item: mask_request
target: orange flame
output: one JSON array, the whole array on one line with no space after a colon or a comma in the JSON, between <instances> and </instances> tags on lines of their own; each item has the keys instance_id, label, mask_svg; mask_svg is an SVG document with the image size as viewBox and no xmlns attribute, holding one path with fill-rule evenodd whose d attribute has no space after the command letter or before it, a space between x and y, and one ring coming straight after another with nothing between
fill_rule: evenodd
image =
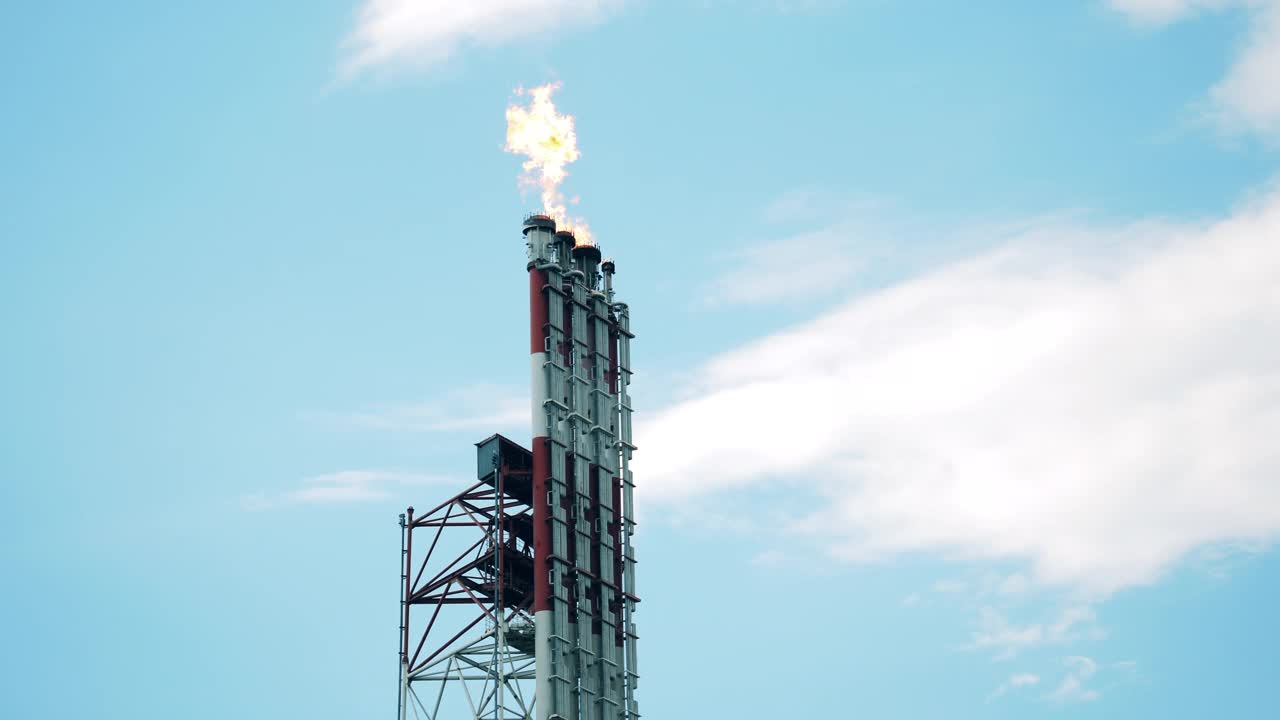
<instances>
[{"instance_id":1,"label":"orange flame","mask_svg":"<svg viewBox=\"0 0 1280 720\"><path fill-rule=\"evenodd\" d=\"M567 228L572 227L579 245L594 244L587 224L578 218L568 216L565 198L560 189L561 184L567 175L567 166L579 158L573 116L559 113L550 97L560 87L560 83L550 83L530 90L517 89L516 95L528 95L531 99L527 107L516 104L511 105L506 109L507 128L505 151L525 155L521 184L539 187L544 211Z\"/></svg>"}]
</instances>

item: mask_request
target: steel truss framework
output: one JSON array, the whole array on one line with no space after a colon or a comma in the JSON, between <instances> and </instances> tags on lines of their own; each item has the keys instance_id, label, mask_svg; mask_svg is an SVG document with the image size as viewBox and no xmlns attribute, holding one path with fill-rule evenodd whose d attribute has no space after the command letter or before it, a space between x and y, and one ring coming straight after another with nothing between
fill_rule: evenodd
<instances>
[{"instance_id":1,"label":"steel truss framework","mask_svg":"<svg viewBox=\"0 0 1280 720\"><path fill-rule=\"evenodd\" d=\"M464 645L428 664L411 677L406 689L409 712L404 716L424 720L434 720L450 715L442 715L450 709L443 706L447 691L452 686L458 691L475 718L498 718L502 720L526 720L533 717L533 698L529 691L535 678L533 655L517 652L499 642L495 628L485 633L480 639ZM435 686L420 693L418 689L425 684Z\"/></svg>"},{"instance_id":2,"label":"steel truss framework","mask_svg":"<svg viewBox=\"0 0 1280 720\"><path fill-rule=\"evenodd\" d=\"M417 517L411 507L402 517L402 600L399 719L431 720L456 717L463 708L476 720L532 720L535 665L532 643L532 525L529 451L497 435L479 444L481 481ZM419 562L414 555L414 545L425 540L429 543Z\"/></svg>"}]
</instances>

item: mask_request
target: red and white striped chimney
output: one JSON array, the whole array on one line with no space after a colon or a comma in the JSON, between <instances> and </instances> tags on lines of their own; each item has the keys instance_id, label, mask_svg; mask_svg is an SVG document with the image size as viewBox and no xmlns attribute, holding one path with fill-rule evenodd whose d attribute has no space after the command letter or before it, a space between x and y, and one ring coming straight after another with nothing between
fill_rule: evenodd
<instances>
[{"instance_id":1,"label":"red and white striped chimney","mask_svg":"<svg viewBox=\"0 0 1280 720\"><path fill-rule=\"evenodd\" d=\"M533 215L525 221L523 232L529 247L530 347L532 440L533 475L532 479L534 548L534 596L532 607L535 624L535 713L540 720L547 718L552 704L550 636L551 622L549 560L552 549L550 511L547 501L551 475L551 459L547 377L548 347L549 312L547 287L549 274L540 266L550 262L556 227L554 220L545 215Z\"/></svg>"}]
</instances>

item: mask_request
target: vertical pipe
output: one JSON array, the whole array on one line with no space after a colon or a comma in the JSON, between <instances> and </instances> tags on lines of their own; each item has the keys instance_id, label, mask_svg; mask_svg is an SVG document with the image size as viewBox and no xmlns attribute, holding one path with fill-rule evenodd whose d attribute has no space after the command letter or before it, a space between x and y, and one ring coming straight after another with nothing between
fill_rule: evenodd
<instances>
[{"instance_id":1,"label":"vertical pipe","mask_svg":"<svg viewBox=\"0 0 1280 720\"><path fill-rule=\"evenodd\" d=\"M414 519L413 514L414 509L411 505L407 510L407 542L404 550L405 578L402 621L404 629L402 636L402 655L407 662L408 658L410 602L412 589L409 580L411 574L412 552L412 532Z\"/></svg>"},{"instance_id":2,"label":"vertical pipe","mask_svg":"<svg viewBox=\"0 0 1280 720\"><path fill-rule=\"evenodd\" d=\"M634 531L633 478L629 464L635 447L632 443L630 399L628 389L632 375L630 345L631 336L629 310L625 303L614 302L613 307L618 335L618 383L615 394L618 423L619 474L622 486L623 591L624 651L627 683L624 689L627 720L633 720L639 716L635 693L639 677L636 659L636 639L634 628L635 595L634 556L632 541Z\"/></svg>"},{"instance_id":3,"label":"vertical pipe","mask_svg":"<svg viewBox=\"0 0 1280 720\"><path fill-rule=\"evenodd\" d=\"M618 720L626 715L626 684L623 609L624 597L622 575L624 571L622 537L623 514L618 445L617 440L619 431L617 407L614 401L618 384L618 339L617 320L612 308L615 265L611 259L605 258L600 266L603 276L603 313L607 319L604 324L606 365L603 388L606 393L604 403L607 407L609 432L607 453L611 467L606 486L610 495L611 523L608 532L611 546L610 603L608 610L612 637L602 637L602 642L610 645L610 656L614 661L610 683L610 697L616 704L612 706L610 720Z\"/></svg>"},{"instance_id":4,"label":"vertical pipe","mask_svg":"<svg viewBox=\"0 0 1280 720\"><path fill-rule=\"evenodd\" d=\"M570 444L568 458L572 472L566 477L572 508L568 520L571 542L568 547L573 574L569 605L573 653L572 670L576 680L577 696L567 710L575 720L597 720L598 694L594 670L598 660L591 639L591 588L590 573L591 539L588 520L591 449L585 435L590 426L586 420L588 381L584 373L585 359L589 357L587 331L588 326L586 274L578 257L585 247L579 246L571 250L571 270L566 273L565 320L566 347L565 364L569 371L567 393L567 421Z\"/></svg>"},{"instance_id":5,"label":"vertical pipe","mask_svg":"<svg viewBox=\"0 0 1280 720\"><path fill-rule=\"evenodd\" d=\"M614 295L612 283L613 279L613 275L616 269L614 261L610 258L605 258L601 265L601 270L603 274L605 299L608 304L612 304Z\"/></svg>"},{"instance_id":6,"label":"vertical pipe","mask_svg":"<svg viewBox=\"0 0 1280 720\"><path fill-rule=\"evenodd\" d=\"M574 248L573 255L577 269L582 273L585 327L577 340L585 343L583 377L586 393L584 409L588 434L586 453L589 457L586 490L589 556L580 566L589 569L587 595L590 619L590 663L583 673L584 686L593 693L590 707L584 709L587 720L616 720L617 699L614 692L615 651L612 636L605 638L606 615L612 605L613 556L606 526L613 525L610 480L614 463L607 456L613 447L612 423L608 421L611 392L606 392L609 370L608 329L606 295L600 288L601 251L594 244Z\"/></svg>"},{"instance_id":7,"label":"vertical pipe","mask_svg":"<svg viewBox=\"0 0 1280 720\"><path fill-rule=\"evenodd\" d=\"M407 719L408 711L408 680L407 663L401 663L400 689L399 704L401 709L398 713L402 720Z\"/></svg>"},{"instance_id":8,"label":"vertical pipe","mask_svg":"<svg viewBox=\"0 0 1280 720\"><path fill-rule=\"evenodd\" d=\"M404 586L402 622L401 673L400 703L404 717L407 717L408 711L409 669L408 665L409 623L410 601L412 589L410 578L412 569L412 541L413 517L414 508L410 505L407 509L407 524L404 531L406 538L403 548L404 572Z\"/></svg>"},{"instance_id":9,"label":"vertical pipe","mask_svg":"<svg viewBox=\"0 0 1280 720\"><path fill-rule=\"evenodd\" d=\"M496 578L494 615L497 623L496 631L495 656L498 665L495 689L495 720L504 720L505 716L503 709L506 664L507 660L505 609L503 599L503 587L506 581L504 562L505 558L504 530L505 516L505 500L502 469L498 454L495 453L493 461L496 478L495 487L497 499L495 518L495 557Z\"/></svg>"},{"instance_id":10,"label":"vertical pipe","mask_svg":"<svg viewBox=\"0 0 1280 720\"><path fill-rule=\"evenodd\" d=\"M624 647L625 626L623 617L624 589L622 577L623 568L622 513L622 482L620 477L612 477L612 499L615 510L615 520L612 528L614 547L614 561L616 604L612 609L615 632L614 642L616 647L620 649Z\"/></svg>"},{"instance_id":11,"label":"vertical pipe","mask_svg":"<svg viewBox=\"0 0 1280 720\"><path fill-rule=\"evenodd\" d=\"M547 336L549 319L547 290L548 274L543 267L549 260L556 223L545 216L533 216L525 222L524 231L529 247L530 349L533 476L532 480L534 549L534 596L532 604L535 632L535 713L537 720L547 720L552 714L551 661L551 598L549 557L552 543L548 498L551 474L548 414L546 403L549 399L545 367L548 360Z\"/></svg>"},{"instance_id":12,"label":"vertical pipe","mask_svg":"<svg viewBox=\"0 0 1280 720\"><path fill-rule=\"evenodd\" d=\"M407 565L407 557L406 540L407 534L406 515L402 512L399 516L399 522L402 532L401 536L402 568L400 598L401 606L399 636L401 647L398 665L398 705L397 720L404 720L404 699L402 695L404 682L404 666L406 659L403 649L406 630L404 610L407 605L405 587L408 582L409 571Z\"/></svg>"}]
</instances>

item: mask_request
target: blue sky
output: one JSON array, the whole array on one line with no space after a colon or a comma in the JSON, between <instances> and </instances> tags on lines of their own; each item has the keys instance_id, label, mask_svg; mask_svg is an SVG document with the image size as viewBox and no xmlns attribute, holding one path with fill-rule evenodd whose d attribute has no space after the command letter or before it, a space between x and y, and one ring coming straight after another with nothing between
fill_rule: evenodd
<instances>
[{"instance_id":1,"label":"blue sky","mask_svg":"<svg viewBox=\"0 0 1280 720\"><path fill-rule=\"evenodd\" d=\"M558 80L557 106L575 116L582 155L564 185L619 268L617 287L634 309L639 499L641 710L650 717L1275 717L1280 467L1280 194L1280 5L1270 0L1088 0L1054 3L484 0L461 7L432 0L298 3L8 3L0 11L9 39L0 49L0 319L5 327L2 425L0 717L364 718L392 712L399 511L440 498L470 477L473 442L496 430L527 436L526 282L519 220L537 201L517 186L519 159L503 152L504 110L516 89Z\"/></svg>"}]
</instances>

